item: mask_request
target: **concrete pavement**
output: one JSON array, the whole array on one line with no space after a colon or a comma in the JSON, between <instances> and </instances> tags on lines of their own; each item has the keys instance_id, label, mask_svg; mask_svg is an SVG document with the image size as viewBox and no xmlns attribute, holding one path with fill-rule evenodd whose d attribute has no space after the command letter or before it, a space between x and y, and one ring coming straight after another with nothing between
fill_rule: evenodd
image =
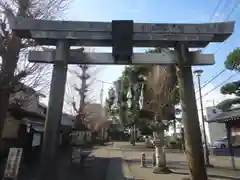
<instances>
[{"instance_id":1,"label":"concrete pavement","mask_svg":"<svg viewBox=\"0 0 240 180\"><path fill-rule=\"evenodd\" d=\"M122 171L122 176L129 177L132 179L151 180L159 179L172 180L179 180L185 177L188 177L188 168L186 158L184 154L180 153L167 153L167 160L168 164L167 164L170 169L175 172L171 174L153 174L152 171L151 158L152 160L152 152L148 151L144 151L147 157L147 168L140 168L140 161L141 151L136 151L134 146L132 151L128 150L130 149L125 150L124 147L126 147L127 142L114 142L112 151L110 150L112 154L116 155L118 151L119 157L123 158L122 165L126 169L128 169L126 175L126 171ZM217 180L222 179L240 179L240 171L235 171L231 169L230 161L227 161L223 159L215 158L211 158L211 162L214 166L214 168L208 168L209 179L213 179ZM240 169L240 164L237 163L238 168ZM121 148L121 144L122 146L124 148Z\"/></svg>"},{"instance_id":2,"label":"concrete pavement","mask_svg":"<svg viewBox=\"0 0 240 180\"><path fill-rule=\"evenodd\" d=\"M153 174L152 161L153 148L151 151L136 151L136 147L124 149L128 144L128 142L115 142L111 145L95 147L92 151L92 155L94 155L95 159L88 162L87 167L81 170L78 166L72 166L70 163L69 155L62 156L62 157L58 164L58 180L90 180L134 180L155 180L159 179L170 180L180 180L184 177L188 177L188 171L187 162L184 154L180 153L167 153L167 166L175 172L171 174ZM214 180L227 179L233 180L237 179L240 180L240 171L232 171L229 161L226 161L226 159L216 159L212 158L211 161L215 168L208 168L209 179L216 179ZM145 152L147 159L147 168L140 168L140 157L142 152ZM28 175L26 178L18 178L21 180L36 179L36 176L29 177ZM240 170L240 162L238 166Z\"/></svg>"}]
</instances>

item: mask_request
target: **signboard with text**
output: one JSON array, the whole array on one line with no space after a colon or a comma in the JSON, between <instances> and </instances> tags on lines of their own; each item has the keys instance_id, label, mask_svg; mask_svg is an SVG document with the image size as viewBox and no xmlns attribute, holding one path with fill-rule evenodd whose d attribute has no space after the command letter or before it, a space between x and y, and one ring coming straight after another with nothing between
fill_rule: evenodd
<instances>
[{"instance_id":1,"label":"signboard with text","mask_svg":"<svg viewBox=\"0 0 240 180\"><path fill-rule=\"evenodd\" d=\"M10 149L6 165L4 173L4 178L2 179L17 179L19 169L21 161L23 149L21 148L10 148Z\"/></svg>"}]
</instances>

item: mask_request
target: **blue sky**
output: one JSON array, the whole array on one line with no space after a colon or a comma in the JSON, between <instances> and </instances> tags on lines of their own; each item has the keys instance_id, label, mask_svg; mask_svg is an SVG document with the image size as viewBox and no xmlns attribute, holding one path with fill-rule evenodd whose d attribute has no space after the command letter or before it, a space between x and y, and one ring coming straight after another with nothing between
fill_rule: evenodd
<instances>
[{"instance_id":1,"label":"blue sky","mask_svg":"<svg viewBox=\"0 0 240 180\"><path fill-rule=\"evenodd\" d=\"M66 20L87 21L99 21L124 20L134 20L134 22L155 23L201 23L208 22L212 20L217 21L225 21L227 17L232 10L237 0L233 0L231 4L224 8L226 0L223 1L219 8L215 13L212 19L211 18L219 0L203 0L199 1L187 0L116 0L75 0L70 6L65 18ZM210 79L224 68L224 61L229 52L240 45L239 39L240 31L239 25L240 15L239 7L238 6L227 20L232 20L236 21L236 26L234 34L224 43L212 44L205 49L204 53L215 53L216 64L214 66L202 67L193 67L196 68L202 68L204 71L202 78L203 83ZM119 77L123 67L117 66L105 66L96 78L107 82L111 82L115 80ZM202 91L206 92L226 79L233 73L229 71L227 71L220 76ZM100 83L96 82L94 85L96 100L99 102L97 91L100 87ZM215 99L219 97L219 89L218 89L212 93L217 95L213 96L211 93L211 98ZM105 96L110 85L105 83L104 88L104 92ZM111 51L111 48L103 48L97 51ZM237 74L232 80L240 78ZM209 98L205 100L209 102Z\"/></svg>"}]
</instances>

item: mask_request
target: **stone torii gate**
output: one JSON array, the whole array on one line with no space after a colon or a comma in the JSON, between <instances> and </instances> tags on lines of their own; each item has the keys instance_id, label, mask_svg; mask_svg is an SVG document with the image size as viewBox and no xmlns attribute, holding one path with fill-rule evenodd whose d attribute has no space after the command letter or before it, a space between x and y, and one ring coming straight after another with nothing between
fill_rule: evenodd
<instances>
[{"instance_id":1,"label":"stone torii gate","mask_svg":"<svg viewBox=\"0 0 240 180\"><path fill-rule=\"evenodd\" d=\"M199 179L204 180L206 177L206 171L204 167L204 159L202 146L198 147L201 142L201 136L198 118L191 66L196 65L210 65L214 64L214 58L212 54L200 54L200 52L189 52L189 48L201 48L206 46L211 42L222 42L228 38L233 32L234 28L234 22L213 23L201 24L161 24L133 23L133 21L92 22L53 21L9 17L10 28L21 38L33 39L40 45L51 45L56 46L56 50L40 51L30 51L29 57L29 61L33 62L50 63L54 64L49 100L48 109L45 126L44 139L42 154L41 179L54 179L54 170L61 115L62 111L67 69L67 64L169 64L173 63L178 65L180 81L179 83L182 108L183 110L186 143L188 148L186 152L190 163L189 166L192 178L195 180ZM74 50L70 50L70 46L101 46L112 47L112 53L85 53ZM172 52L155 54L133 53L133 47L161 47L166 48L171 47L176 49Z\"/></svg>"}]
</instances>

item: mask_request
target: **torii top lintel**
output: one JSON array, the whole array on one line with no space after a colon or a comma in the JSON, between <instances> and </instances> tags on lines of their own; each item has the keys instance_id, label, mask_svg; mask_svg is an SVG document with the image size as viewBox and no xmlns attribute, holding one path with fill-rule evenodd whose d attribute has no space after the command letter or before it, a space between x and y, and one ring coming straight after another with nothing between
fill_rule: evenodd
<instances>
[{"instance_id":1,"label":"torii top lintel","mask_svg":"<svg viewBox=\"0 0 240 180\"><path fill-rule=\"evenodd\" d=\"M15 17L17 18L9 18L9 22L10 28L16 32L19 37L24 38L32 38L42 45L55 45L59 39L71 40L72 45L95 46L112 46L113 32L113 25L115 21L111 22L89 22L67 21L59 21L39 20L27 18ZM132 42L134 47L174 47L177 42L186 43L188 47L204 47L211 42L222 42L228 38L233 32L235 23L233 22L208 23L202 24L162 24L140 23L133 23L133 21L127 21L132 23ZM124 28L120 31L124 31L128 28ZM125 26L117 26L121 28Z\"/></svg>"}]
</instances>

